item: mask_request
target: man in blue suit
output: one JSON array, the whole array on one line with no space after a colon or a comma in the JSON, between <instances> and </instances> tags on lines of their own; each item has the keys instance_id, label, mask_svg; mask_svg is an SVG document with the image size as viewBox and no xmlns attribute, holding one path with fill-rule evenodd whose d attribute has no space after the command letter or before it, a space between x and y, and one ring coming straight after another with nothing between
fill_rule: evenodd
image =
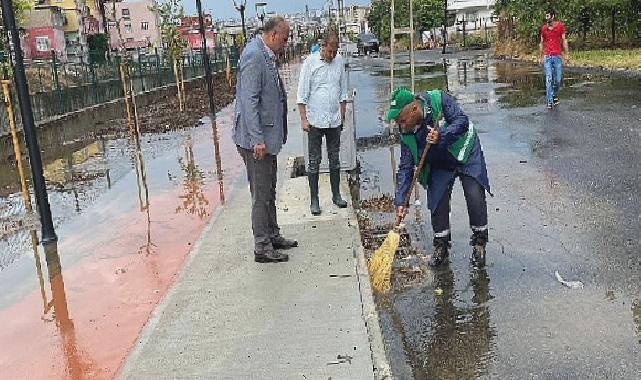
<instances>
[{"instance_id":1,"label":"man in blue suit","mask_svg":"<svg viewBox=\"0 0 641 380\"><path fill-rule=\"evenodd\" d=\"M256 262L281 262L288 261L288 255L278 251L298 246L298 241L286 239L280 234L276 213L277 156L287 139L287 94L277 68L276 55L286 46L289 35L289 25L285 19L277 16L272 18L265 23L263 32L246 45L240 58L237 75L235 125L233 139L245 164L252 198L252 227L255 247L254 252Z\"/></svg>"},{"instance_id":2,"label":"man in blue suit","mask_svg":"<svg viewBox=\"0 0 641 380\"><path fill-rule=\"evenodd\" d=\"M488 240L488 222L485 192L491 193L484 156L478 136L473 124L450 95L439 90L429 91L416 96L406 89L398 88L392 95L390 108L386 119L396 121L401 131L401 157L398 170L395 203L397 207L397 215L404 216L406 212L405 200L411 187L414 169L417 164L424 149L430 144L425 165L419 177L419 181L428 191L428 207L431 213L435 250L429 264L435 267L447 262L451 238L450 225L450 205L452 189L456 178L460 178L466 200L470 225L472 232L470 244L473 248L471 260L474 267L484 267L486 252L485 247Z\"/></svg>"}]
</instances>

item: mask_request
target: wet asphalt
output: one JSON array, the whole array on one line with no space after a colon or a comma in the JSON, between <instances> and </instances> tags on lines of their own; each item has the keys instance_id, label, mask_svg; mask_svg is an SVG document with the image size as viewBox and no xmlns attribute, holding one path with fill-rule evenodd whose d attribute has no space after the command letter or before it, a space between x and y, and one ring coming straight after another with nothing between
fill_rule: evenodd
<instances>
[{"instance_id":1,"label":"wet asphalt","mask_svg":"<svg viewBox=\"0 0 641 380\"><path fill-rule=\"evenodd\" d=\"M449 89L479 129L494 196L488 199L490 238L486 270L473 270L470 265L469 228L461 185L455 186L452 209L453 243L450 266L436 270L427 267L432 237L424 190L419 197L423 201L406 218L412 249L401 252L395 264L392 293L377 298L385 342L395 376L401 379L463 379L474 378L559 379L591 378L634 379L641 378L641 254L640 151L637 144L641 135L641 80L633 77L612 77L596 72L565 72L560 106L549 112L545 107L545 89L542 71L538 66L493 60L481 51L446 55L445 71L442 54L421 52L417 55L416 86L418 91L435 88ZM387 133L383 120L389 89L389 62L386 58L362 57L351 60L350 82L357 90L357 136L362 139ZM399 146L361 146L358 156L362 167L355 195L366 200L393 191L393 161L398 162ZM396 85L410 86L408 56L397 57ZM392 213L359 211L375 228L393 222ZM567 280L583 281L584 289L567 289L555 279L556 270Z\"/></svg>"}]
</instances>

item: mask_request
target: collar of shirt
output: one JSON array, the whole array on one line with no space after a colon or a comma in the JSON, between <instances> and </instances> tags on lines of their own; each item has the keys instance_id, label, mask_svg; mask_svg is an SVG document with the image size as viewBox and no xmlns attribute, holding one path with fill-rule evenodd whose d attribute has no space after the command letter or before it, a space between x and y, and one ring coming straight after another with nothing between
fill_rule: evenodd
<instances>
[{"instance_id":1,"label":"collar of shirt","mask_svg":"<svg viewBox=\"0 0 641 380\"><path fill-rule=\"evenodd\" d=\"M265 42L262 36L260 34L258 37L264 45L265 46L268 53L270 57L274 60L276 59L276 55L271 49Z\"/></svg>"}]
</instances>

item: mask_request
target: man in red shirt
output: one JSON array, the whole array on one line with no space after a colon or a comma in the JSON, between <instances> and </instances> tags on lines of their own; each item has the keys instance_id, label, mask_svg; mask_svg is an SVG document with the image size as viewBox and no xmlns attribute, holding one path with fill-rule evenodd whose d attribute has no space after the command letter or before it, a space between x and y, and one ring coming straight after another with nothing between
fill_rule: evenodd
<instances>
[{"instance_id":1,"label":"man in red shirt","mask_svg":"<svg viewBox=\"0 0 641 380\"><path fill-rule=\"evenodd\" d=\"M546 19L546 23L541 27L540 34L540 42L539 47L541 56L543 56L544 68L546 83L546 96L548 110L559 104L558 94L562 78L562 47L565 54L565 61L569 63L569 48L566 36L565 25L561 22L555 19L555 15L553 10L548 10L545 15Z\"/></svg>"}]
</instances>

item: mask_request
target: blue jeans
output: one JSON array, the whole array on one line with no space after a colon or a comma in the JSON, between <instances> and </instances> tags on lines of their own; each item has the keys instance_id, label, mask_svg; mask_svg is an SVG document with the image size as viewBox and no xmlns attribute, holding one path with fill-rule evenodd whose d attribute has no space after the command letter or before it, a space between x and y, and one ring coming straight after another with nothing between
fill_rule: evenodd
<instances>
[{"instance_id":1,"label":"blue jeans","mask_svg":"<svg viewBox=\"0 0 641 380\"><path fill-rule=\"evenodd\" d=\"M560 56L556 55L553 56L547 55L544 58L544 68L546 83L546 96L547 104L550 105L553 103L553 97L558 97L558 95L562 79L562 60Z\"/></svg>"}]
</instances>

